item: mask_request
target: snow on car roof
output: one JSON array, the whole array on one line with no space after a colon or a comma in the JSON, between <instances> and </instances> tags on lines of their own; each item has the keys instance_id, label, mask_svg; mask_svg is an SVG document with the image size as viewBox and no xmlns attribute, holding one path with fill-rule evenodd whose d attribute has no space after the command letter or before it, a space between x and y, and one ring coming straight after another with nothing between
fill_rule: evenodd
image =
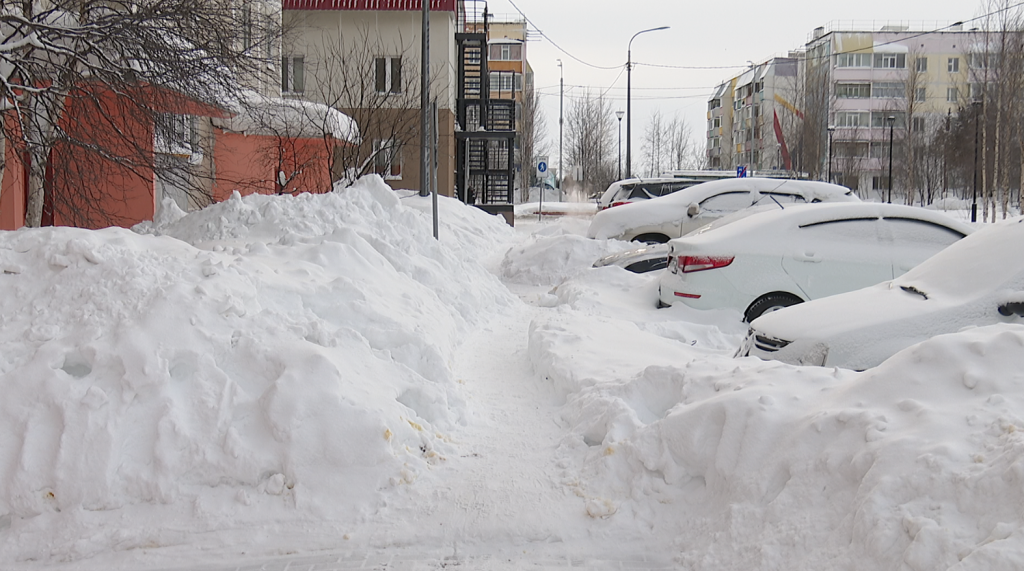
<instances>
[{"instance_id":1,"label":"snow on car roof","mask_svg":"<svg viewBox=\"0 0 1024 571\"><path fill-rule=\"evenodd\" d=\"M1021 277L1024 272L1024 217L992 226L952 245L902 276L896 281L900 284L915 287L930 294L940 294L959 297L1003 286L1015 277Z\"/></svg>"},{"instance_id":2,"label":"snow on car roof","mask_svg":"<svg viewBox=\"0 0 1024 571\"><path fill-rule=\"evenodd\" d=\"M752 192L790 194L799 195L809 202L815 200L836 200L857 201L851 190L842 186L816 181L758 178L731 178L700 183L683 190L652 199L620 206L598 213L595 217L588 232L589 236L600 239L620 235L629 229L644 225L668 223L683 218L690 203L699 203L710 197L727 192Z\"/></svg>"},{"instance_id":3,"label":"snow on car roof","mask_svg":"<svg viewBox=\"0 0 1024 571\"><path fill-rule=\"evenodd\" d=\"M882 203L841 202L837 203L803 204L786 205L784 209L763 209L711 231L700 233L694 233L670 242L683 241L689 243L712 242L721 242L736 239L748 242L752 233L766 234L807 225L839 220L861 218L909 218L922 220L945 226L966 236L974 231L972 227L947 216L940 212L908 206Z\"/></svg>"}]
</instances>

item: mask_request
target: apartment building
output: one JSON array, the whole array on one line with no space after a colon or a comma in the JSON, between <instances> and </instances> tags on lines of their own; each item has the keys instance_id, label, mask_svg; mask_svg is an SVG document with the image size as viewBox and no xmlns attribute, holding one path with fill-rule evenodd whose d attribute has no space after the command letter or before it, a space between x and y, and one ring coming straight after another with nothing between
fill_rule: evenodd
<instances>
[{"instance_id":1,"label":"apartment building","mask_svg":"<svg viewBox=\"0 0 1024 571\"><path fill-rule=\"evenodd\" d=\"M834 181L858 190L863 197L888 190L890 174L890 139L900 172L894 178L906 180L915 142L925 139L944 125L949 113L954 113L972 97L971 68L976 58L971 56L974 34L957 26L935 32L928 26L913 27L901 24L881 26L878 30L822 28L815 29L806 47L803 102L816 124L810 127L817 133L814 157L818 173L830 173Z\"/></svg>"},{"instance_id":2,"label":"apartment building","mask_svg":"<svg viewBox=\"0 0 1024 571\"><path fill-rule=\"evenodd\" d=\"M344 112L358 123L362 137L361 145L351 153L338 154L335 161L335 176L340 178L353 168L358 175L374 172L381 175L393 188L420 190L421 90L422 3L418 0L283 0L283 24L288 31L282 48L281 83L283 96L321 103ZM457 0L430 0L430 100L438 103L438 190L441 195L454 196L456 75L457 64L455 39L462 2Z\"/></svg>"},{"instance_id":3,"label":"apartment building","mask_svg":"<svg viewBox=\"0 0 1024 571\"><path fill-rule=\"evenodd\" d=\"M935 26L885 25L872 30L872 26L849 25L815 28L802 50L755 66L719 85L708 102L707 158L711 168L727 170L743 167L753 170L793 169L814 178L831 180L859 191L862 196L876 196L889 187L890 138L893 142L894 186L914 184L913 151L946 124L946 119L980 93L976 72L986 61L979 53L975 33L954 25L934 32Z\"/></svg>"},{"instance_id":4,"label":"apartment building","mask_svg":"<svg viewBox=\"0 0 1024 571\"><path fill-rule=\"evenodd\" d=\"M751 67L744 72L720 84L708 102L707 157L709 168L727 170L744 167L749 171L766 171L793 170L785 134L794 132L794 125L802 115L793 103L799 92L798 57L777 57Z\"/></svg>"}]
</instances>

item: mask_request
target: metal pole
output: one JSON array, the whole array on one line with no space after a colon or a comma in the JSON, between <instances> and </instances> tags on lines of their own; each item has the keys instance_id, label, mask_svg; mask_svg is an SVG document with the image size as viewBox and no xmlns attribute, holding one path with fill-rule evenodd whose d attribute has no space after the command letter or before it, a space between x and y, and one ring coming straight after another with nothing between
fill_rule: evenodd
<instances>
[{"instance_id":1,"label":"metal pole","mask_svg":"<svg viewBox=\"0 0 1024 571\"><path fill-rule=\"evenodd\" d=\"M626 178L631 178L631 120L632 116L631 109L631 46L632 38L627 53L627 106L626 113L627 121L626 166ZM634 34L633 38L637 37Z\"/></svg>"},{"instance_id":2,"label":"metal pole","mask_svg":"<svg viewBox=\"0 0 1024 571\"><path fill-rule=\"evenodd\" d=\"M615 113L615 117L618 118L618 180L622 180L623 178L623 112L619 111Z\"/></svg>"},{"instance_id":3,"label":"metal pole","mask_svg":"<svg viewBox=\"0 0 1024 571\"><path fill-rule=\"evenodd\" d=\"M892 187L892 168L893 146L893 130L895 119L895 117L891 116L889 117L890 131L889 162L888 185L888 196L887 203L891 203Z\"/></svg>"},{"instance_id":4,"label":"metal pole","mask_svg":"<svg viewBox=\"0 0 1024 571\"><path fill-rule=\"evenodd\" d=\"M832 183L832 165L833 143L833 133L835 129L834 127L828 127L829 147L829 153L827 173L827 182Z\"/></svg>"},{"instance_id":5,"label":"metal pole","mask_svg":"<svg viewBox=\"0 0 1024 571\"><path fill-rule=\"evenodd\" d=\"M435 98L432 103L431 124L431 155L432 153L431 170L432 203L433 225L433 235L435 239L439 239L438 195L438 182L437 178L438 174L438 106L437 101Z\"/></svg>"},{"instance_id":6,"label":"metal pole","mask_svg":"<svg viewBox=\"0 0 1024 571\"><path fill-rule=\"evenodd\" d=\"M430 184L430 152L429 148L430 112L429 86L430 82L429 39L430 0L421 0L422 8L422 31L421 66L421 115L420 192L420 196L428 196Z\"/></svg>"},{"instance_id":7,"label":"metal pole","mask_svg":"<svg viewBox=\"0 0 1024 571\"><path fill-rule=\"evenodd\" d=\"M971 217L971 222L977 222L977 190L978 168L979 117L981 108L977 101L971 106L975 108L975 131L974 152L973 195Z\"/></svg>"},{"instance_id":8,"label":"metal pole","mask_svg":"<svg viewBox=\"0 0 1024 571\"><path fill-rule=\"evenodd\" d=\"M560 88L559 111L559 156L558 179L558 186L560 199L563 195L563 164L562 160L563 142L563 109L564 87L564 77L562 61L559 58L558 63L560 70ZM543 192L543 182L540 186L541 195Z\"/></svg>"},{"instance_id":9,"label":"metal pole","mask_svg":"<svg viewBox=\"0 0 1024 571\"><path fill-rule=\"evenodd\" d=\"M627 108L626 113L627 117L626 170L626 178L631 178L631 120L632 116L631 109L631 70L632 66L631 53L631 43L638 35L649 32L669 29L668 25L651 29L643 30L633 35L628 45L627 54Z\"/></svg>"}]
</instances>

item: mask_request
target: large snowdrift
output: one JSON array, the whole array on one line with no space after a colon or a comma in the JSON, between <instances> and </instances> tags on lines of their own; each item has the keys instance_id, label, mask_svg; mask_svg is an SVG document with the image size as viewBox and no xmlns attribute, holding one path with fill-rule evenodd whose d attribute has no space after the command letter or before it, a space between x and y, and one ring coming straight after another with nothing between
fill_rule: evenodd
<instances>
[{"instance_id":1,"label":"large snowdrift","mask_svg":"<svg viewBox=\"0 0 1024 571\"><path fill-rule=\"evenodd\" d=\"M465 404L451 373L453 351L468 332L516 301L495 277L432 238L429 217L407 206L377 177L324 196L234 198L195 214L139 229L149 236L118 229L96 231L56 228L0 233L0 392L0 560L75 560L113 549L189 543L188 533L254 525L265 530L299 520L356 520L388 487L402 484L437 459L447 432L465 422ZM466 208L445 230L459 234L459 249L487 249L510 232L498 218Z\"/></svg>"},{"instance_id":2,"label":"large snowdrift","mask_svg":"<svg viewBox=\"0 0 1024 571\"><path fill-rule=\"evenodd\" d=\"M571 431L562 444L563 462L574 467L566 475L592 517L646 526L672 544L676 562L686 569L1019 569L1024 567L1024 413L1024 326L1003 326L975 329L936 338L898 354L880 367L864 373L818 368L800 368L751 358L735 360L721 354L731 339L689 325L679 340L694 349L675 348L648 323L641 332L633 318L592 316L594 304L574 309L571 297L562 296L562 311L531 324L530 352L537 369L568 398L562 414ZM587 278L575 280L588 283L592 298L611 304L622 295L618 283ZM582 288L568 282L558 290Z\"/></svg>"}]
</instances>

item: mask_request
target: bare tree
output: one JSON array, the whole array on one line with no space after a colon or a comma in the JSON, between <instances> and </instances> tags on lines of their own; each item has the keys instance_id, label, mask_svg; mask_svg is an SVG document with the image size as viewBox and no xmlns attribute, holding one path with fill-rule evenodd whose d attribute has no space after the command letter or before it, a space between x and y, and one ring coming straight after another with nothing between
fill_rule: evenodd
<instances>
[{"instance_id":1,"label":"bare tree","mask_svg":"<svg viewBox=\"0 0 1024 571\"><path fill-rule=\"evenodd\" d=\"M4 3L0 18L0 106L13 120L3 122L5 139L29 156L29 190L26 226L39 226L48 189L47 175L73 166L70 152L54 152L57 148L92 154L144 177L154 166L149 149L153 142L125 129L125 125L152 128L158 115L185 111L185 100L219 105L237 91L242 80L263 77L278 30L276 12L259 1L256 12L238 0L149 0L145 2L122 0L22 0ZM67 206L89 209L91 202L69 198ZM59 158L70 162L55 164Z\"/></svg>"},{"instance_id":2,"label":"bare tree","mask_svg":"<svg viewBox=\"0 0 1024 571\"><path fill-rule=\"evenodd\" d=\"M593 96L589 90L585 90L582 95L572 99L565 121L566 150L569 164L582 168L582 175L578 181L588 197L603 190L614 181L616 173L614 155L613 151L615 126L610 102L602 96Z\"/></svg>"},{"instance_id":3,"label":"bare tree","mask_svg":"<svg viewBox=\"0 0 1024 571\"><path fill-rule=\"evenodd\" d=\"M547 144L542 136L546 131L546 119L538 103L536 92L532 82L525 87L523 94L522 111L520 130L520 147L525 171L534 172L532 168L526 168L536 163L536 157L546 155ZM530 187L530 180L535 175L531 174L523 177L523 183L526 187Z\"/></svg>"}]
</instances>

